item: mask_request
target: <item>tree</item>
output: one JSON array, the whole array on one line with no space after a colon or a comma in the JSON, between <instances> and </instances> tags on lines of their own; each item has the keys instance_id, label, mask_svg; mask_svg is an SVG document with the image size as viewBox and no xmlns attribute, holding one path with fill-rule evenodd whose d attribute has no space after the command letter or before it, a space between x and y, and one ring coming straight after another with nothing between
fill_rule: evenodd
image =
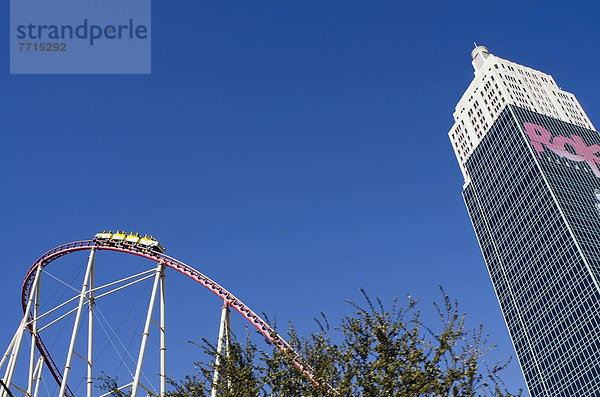
<instances>
[{"instance_id":1,"label":"tree","mask_svg":"<svg viewBox=\"0 0 600 397\"><path fill-rule=\"evenodd\" d=\"M290 344L313 370L316 384L311 382L292 364L292 356L275 348L266 351L260 349L247 337L243 344L234 339L230 343L228 356L221 357L220 364L215 368L214 360L217 349L206 340L200 345L207 359L196 363L197 372L179 381L171 380L173 391L168 394L173 397L209 396L212 385L212 376L215 369L220 373L216 387L219 396L228 397L281 396L289 397L314 396L414 397L419 396L490 396L511 397L523 393L513 394L508 392L499 375L509 362L488 365L485 360L486 354L496 346L489 344L481 326L474 330L467 330L464 323L465 315L460 313L457 302L450 299L441 287L442 304L434 303L440 319L438 332L422 323L417 300L409 297L405 308L399 306L396 298L388 312L379 297L374 302L361 290L365 303L361 305L348 301L353 311L343 317L338 328L333 329L339 342L335 343L327 318L322 314L316 321L319 330L301 338L291 324L288 332Z\"/></svg>"}]
</instances>

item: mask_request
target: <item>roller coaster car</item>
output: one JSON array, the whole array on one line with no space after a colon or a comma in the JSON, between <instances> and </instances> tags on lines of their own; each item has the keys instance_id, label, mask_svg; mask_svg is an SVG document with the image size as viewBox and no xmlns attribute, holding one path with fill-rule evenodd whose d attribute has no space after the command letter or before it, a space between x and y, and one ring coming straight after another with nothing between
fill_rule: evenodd
<instances>
[{"instance_id":1,"label":"roller coaster car","mask_svg":"<svg viewBox=\"0 0 600 397\"><path fill-rule=\"evenodd\" d=\"M142 237L136 233L125 234L127 233L119 231L115 233L103 231L105 232L95 234L93 241L100 245L121 246L125 246L144 251L148 251L156 253L163 253L165 250L159 242L151 236L146 235Z\"/></svg>"}]
</instances>

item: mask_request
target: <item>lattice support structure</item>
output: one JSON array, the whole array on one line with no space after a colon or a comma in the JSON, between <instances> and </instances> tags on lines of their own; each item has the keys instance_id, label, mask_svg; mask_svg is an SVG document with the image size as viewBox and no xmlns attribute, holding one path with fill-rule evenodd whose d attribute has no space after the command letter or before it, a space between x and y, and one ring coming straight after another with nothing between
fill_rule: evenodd
<instances>
[{"instance_id":1,"label":"lattice support structure","mask_svg":"<svg viewBox=\"0 0 600 397\"><path fill-rule=\"evenodd\" d=\"M219 327L216 362L218 368L220 358L229 354L230 334L230 314L232 308L249 322L271 343L294 358L294 364L311 382L315 383L312 370L291 347L262 319L239 299L224 288L200 272L176 259L159 252L125 245L107 245L91 240L86 240L64 244L45 253L30 268L25 278L22 289L22 305L24 314L14 335L0 361L0 371L5 371L0 383L0 397L26 396L38 397L43 372L49 373L60 388L58 397L75 397L68 383L75 355L85 363L85 397L92 397L94 389L94 377L100 374L94 363L94 328L96 324L96 302L105 296L146 280L152 280L152 289L149 299L144 326L141 337L135 371L129 383L119 386L119 390L128 391L135 397L139 395L164 396L166 392L166 305L165 270L169 268L185 275L217 295L223 302ZM79 292L74 296L44 313L40 313L41 274L50 263L66 255L81 251L89 251L84 277ZM156 263L155 268L99 286L95 284L96 254L100 251L111 251L145 258ZM42 340L43 330L71 315L74 318L64 364L59 367ZM157 326L159 334L159 391L151 391L142 381L142 370L152 324ZM19 355L26 333L30 336L28 363L25 375L16 377ZM86 353L78 354L75 348L80 332L81 321L86 310L88 315L86 342ZM159 310L158 322L152 319L157 299ZM59 316L59 309L65 311L70 303L76 307ZM219 372L214 371L213 386L219 381ZM47 322L51 315L58 316L55 320ZM210 396L216 397L214 386ZM44 319L45 323L40 323L40 319Z\"/></svg>"}]
</instances>

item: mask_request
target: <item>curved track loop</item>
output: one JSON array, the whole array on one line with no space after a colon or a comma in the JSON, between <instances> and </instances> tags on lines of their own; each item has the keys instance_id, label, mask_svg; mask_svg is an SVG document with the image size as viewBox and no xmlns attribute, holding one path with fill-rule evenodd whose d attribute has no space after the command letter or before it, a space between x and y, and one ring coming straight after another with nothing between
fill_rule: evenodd
<instances>
[{"instance_id":1,"label":"curved track loop","mask_svg":"<svg viewBox=\"0 0 600 397\"><path fill-rule=\"evenodd\" d=\"M266 339L280 350L289 354L294 364L312 383L316 384L311 367L302 363L301 356L259 316L235 296L220 285L195 269L174 258L162 254L139 250L131 247L98 245L92 240L84 240L61 245L45 253L31 266L23 283L22 290L22 306L25 313L31 289L38 267L44 268L53 261L68 254L79 251L95 249L121 252L146 258L171 268L191 278L224 300L224 302L234 309L253 325ZM56 381L60 386L62 379L62 374L38 334L36 342L39 351ZM67 387L67 395L74 397L73 392Z\"/></svg>"}]
</instances>

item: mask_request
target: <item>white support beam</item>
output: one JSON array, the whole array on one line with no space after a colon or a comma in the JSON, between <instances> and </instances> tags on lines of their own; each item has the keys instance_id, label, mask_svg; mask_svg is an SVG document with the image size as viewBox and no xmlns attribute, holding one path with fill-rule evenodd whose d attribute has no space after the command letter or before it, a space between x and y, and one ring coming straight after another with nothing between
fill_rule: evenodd
<instances>
[{"instance_id":1,"label":"white support beam","mask_svg":"<svg viewBox=\"0 0 600 397\"><path fill-rule=\"evenodd\" d=\"M160 375L160 396L164 397L166 393L166 333L165 328L166 324L165 319L166 302L165 281L165 271L164 266L161 272L160 283Z\"/></svg>"},{"instance_id":2,"label":"white support beam","mask_svg":"<svg viewBox=\"0 0 600 397\"><path fill-rule=\"evenodd\" d=\"M40 357L36 366L36 370L35 372L36 376L35 387L33 397L38 397L39 392L39 388L41 381L43 366L44 361L42 357Z\"/></svg>"},{"instance_id":3,"label":"white support beam","mask_svg":"<svg viewBox=\"0 0 600 397\"><path fill-rule=\"evenodd\" d=\"M36 282L38 282L35 293L33 312L32 316L33 320L31 324L31 335L32 333L31 342L29 374L27 392L28 395L32 395L33 384L34 384L36 373L35 375L36 358L37 324L37 318L39 314L39 304L40 290L41 278Z\"/></svg>"},{"instance_id":4,"label":"white support beam","mask_svg":"<svg viewBox=\"0 0 600 397\"><path fill-rule=\"evenodd\" d=\"M34 301L41 272L41 267L39 265L33 282L32 287L23 318L15 336L14 341L3 381L6 387L11 387L13 377L22 341L23 335L27 328L28 320L31 310L33 302ZM0 391L0 397L6 397L9 393L5 390Z\"/></svg>"},{"instance_id":5,"label":"white support beam","mask_svg":"<svg viewBox=\"0 0 600 397\"><path fill-rule=\"evenodd\" d=\"M230 312L229 303L225 301L221 311L221 316L219 328L219 336L216 355L215 362L215 368L212 385L211 393L211 397L217 397L217 385L219 378L219 368L223 351L223 347L225 346L226 357L229 357L230 331Z\"/></svg>"},{"instance_id":6,"label":"white support beam","mask_svg":"<svg viewBox=\"0 0 600 397\"><path fill-rule=\"evenodd\" d=\"M94 304L94 294L95 270L95 263L92 263L91 267L89 284L88 303L88 340L87 363L87 397L92 397L93 387L93 348Z\"/></svg>"},{"instance_id":7,"label":"white support beam","mask_svg":"<svg viewBox=\"0 0 600 397\"><path fill-rule=\"evenodd\" d=\"M89 285L91 271L95 261L95 248L92 248L90 253L79 299L76 316L72 331L71 338L65 364L59 395L59 397L64 397L66 391L68 378L71 367L71 363L75 344L79 328L82 310Z\"/></svg>"},{"instance_id":8,"label":"white support beam","mask_svg":"<svg viewBox=\"0 0 600 397\"><path fill-rule=\"evenodd\" d=\"M161 261L157 267L148 309L145 326L143 331L141 344L132 387L131 397L137 397L137 393L140 386L140 377L149 333L149 329L152 321L152 315L159 282L164 269L164 265Z\"/></svg>"},{"instance_id":9,"label":"white support beam","mask_svg":"<svg viewBox=\"0 0 600 397\"><path fill-rule=\"evenodd\" d=\"M15 343L18 337L18 335L23 324L19 324L19 326L16 331L5 353L0 361L0 369L3 367L6 362L7 359L9 358L12 351Z\"/></svg>"}]
</instances>

